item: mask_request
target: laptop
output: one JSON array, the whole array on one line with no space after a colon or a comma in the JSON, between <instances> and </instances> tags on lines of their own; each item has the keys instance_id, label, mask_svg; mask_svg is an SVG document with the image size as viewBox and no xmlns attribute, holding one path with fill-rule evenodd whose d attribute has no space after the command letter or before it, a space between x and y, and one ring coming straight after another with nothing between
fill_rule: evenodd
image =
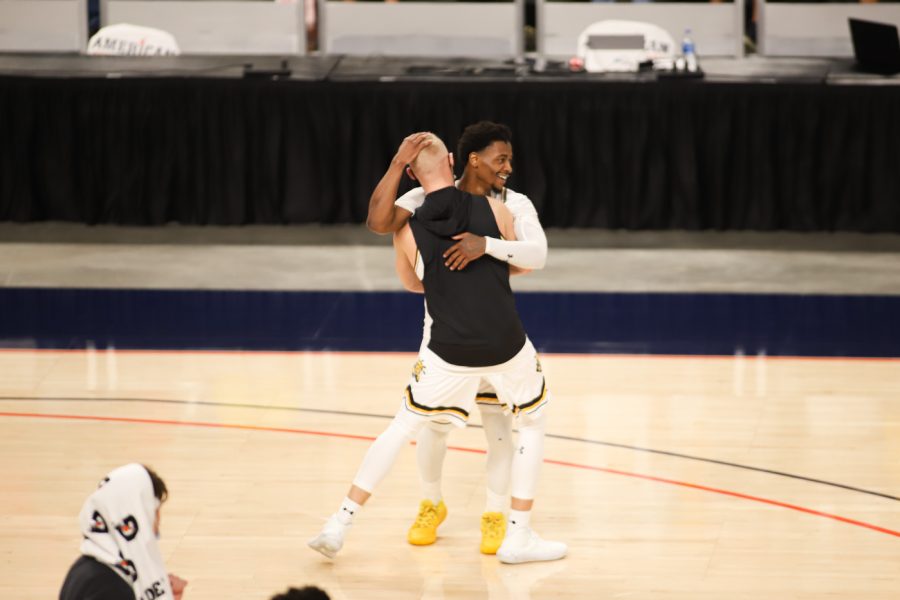
<instances>
[{"instance_id":1,"label":"laptop","mask_svg":"<svg viewBox=\"0 0 900 600\"><path fill-rule=\"evenodd\" d=\"M858 67L860 71L889 75L900 73L900 37L897 26L890 24L870 21L853 18L849 18L849 23L854 52Z\"/></svg>"}]
</instances>

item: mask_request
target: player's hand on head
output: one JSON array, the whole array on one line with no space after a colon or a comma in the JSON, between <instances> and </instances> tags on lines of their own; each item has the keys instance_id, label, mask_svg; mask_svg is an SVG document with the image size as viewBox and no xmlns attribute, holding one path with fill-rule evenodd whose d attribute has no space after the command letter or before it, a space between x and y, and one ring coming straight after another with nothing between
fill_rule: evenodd
<instances>
[{"instance_id":1,"label":"player's hand on head","mask_svg":"<svg viewBox=\"0 0 900 600\"><path fill-rule=\"evenodd\" d=\"M486 248L486 238L467 232L453 236L453 240L459 240L443 254L445 261L445 265L451 270L462 270L471 262L478 259L485 254Z\"/></svg>"},{"instance_id":2,"label":"player's hand on head","mask_svg":"<svg viewBox=\"0 0 900 600\"><path fill-rule=\"evenodd\" d=\"M410 135L405 138L398 149L396 156L397 161L407 164L411 163L418 155L421 150L432 143L428 132L418 132Z\"/></svg>"}]
</instances>

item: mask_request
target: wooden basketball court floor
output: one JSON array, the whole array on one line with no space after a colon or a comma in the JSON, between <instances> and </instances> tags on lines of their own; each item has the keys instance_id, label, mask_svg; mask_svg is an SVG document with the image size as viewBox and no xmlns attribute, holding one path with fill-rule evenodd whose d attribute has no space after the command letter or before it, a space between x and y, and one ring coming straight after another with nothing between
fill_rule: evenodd
<instances>
[{"instance_id":1,"label":"wooden basketball court floor","mask_svg":"<svg viewBox=\"0 0 900 600\"><path fill-rule=\"evenodd\" d=\"M413 448L408 449L358 518L339 557L330 562L305 546L341 500L371 439L383 430L397 407L415 357L410 353L127 351L81 345L79 350L41 350L0 342L0 425L0 599L21 600L53 599L78 547L77 512L102 475L118 465L138 460L159 470L172 492L162 514L162 547L169 570L190 580L185 600L265 599L291 585L317 584L337 599L504 599L593 598L684 599L895 599L900 597L900 367L898 359L778 358L756 355L714 356L542 355L542 362L553 398L534 525L543 536L568 542L570 556L554 563L507 566L478 553L478 522L484 503L484 441L477 414L468 429L452 433L443 487L450 513L433 547L411 547L404 539L420 499ZM397 290L388 241L357 229L103 228L36 224L0 227L2 287L285 290ZM701 236L550 231L550 262L545 270L515 282L525 289L554 290L900 295L897 236Z\"/></svg>"},{"instance_id":2,"label":"wooden basketball court floor","mask_svg":"<svg viewBox=\"0 0 900 600\"><path fill-rule=\"evenodd\" d=\"M836 598L897 599L900 591L900 364L897 360L545 355L542 362L554 398L534 524L543 536L568 542L571 554L560 562L509 566L478 553L478 522L484 499L484 439L478 426L453 433L445 467L444 490L450 513L434 546L413 548L404 539L420 498L412 448L403 453L388 479L361 513L336 561L328 561L305 546L342 498L370 439L381 431L396 408L415 356L405 353L64 351L0 350L0 598L22 600L54 598L80 541L75 518L83 501L108 469L135 460L156 468L172 492L163 510L161 544L170 570L190 580L185 599L266 598L290 585L317 584L337 599L742 598Z\"/></svg>"}]
</instances>

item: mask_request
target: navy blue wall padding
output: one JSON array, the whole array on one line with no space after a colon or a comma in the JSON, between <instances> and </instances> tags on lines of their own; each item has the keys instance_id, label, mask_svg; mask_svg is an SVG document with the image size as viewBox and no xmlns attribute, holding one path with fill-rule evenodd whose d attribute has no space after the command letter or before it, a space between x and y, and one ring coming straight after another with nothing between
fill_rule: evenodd
<instances>
[{"instance_id":1,"label":"navy blue wall padding","mask_svg":"<svg viewBox=\"0 0 900 600\"><path fill-rule=\"evenodd\" d=\"M307 292L6 288L0 291L0 346L50 348L114 347L124 349L338 350L367 351L417 351L421 335L423 308L421 296L398 292ZM517 293L517 305L529 335L540 351L558 353L602 353L726 355L735 353L804 356L900 357L900 297L746 294L608 293Z\"/></svg>"}]
</instances>

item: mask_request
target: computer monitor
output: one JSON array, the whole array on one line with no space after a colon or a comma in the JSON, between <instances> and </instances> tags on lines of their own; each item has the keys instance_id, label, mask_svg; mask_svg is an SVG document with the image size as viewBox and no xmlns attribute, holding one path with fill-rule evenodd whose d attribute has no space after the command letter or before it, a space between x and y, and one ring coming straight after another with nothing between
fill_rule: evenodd
<instances>
[{"instance_id":1,"label":"computer monitor","mask_svg":"<svg viewBox=\"0 0 900 600\"><path fill-rule=\"evenodd\" d=\"M849 18L849 23L855 58L859 69L863 71L888 75L900 73L900 37L897 26L889 24L870 21L853 18Z\"/></svg>"}]
</instances>

